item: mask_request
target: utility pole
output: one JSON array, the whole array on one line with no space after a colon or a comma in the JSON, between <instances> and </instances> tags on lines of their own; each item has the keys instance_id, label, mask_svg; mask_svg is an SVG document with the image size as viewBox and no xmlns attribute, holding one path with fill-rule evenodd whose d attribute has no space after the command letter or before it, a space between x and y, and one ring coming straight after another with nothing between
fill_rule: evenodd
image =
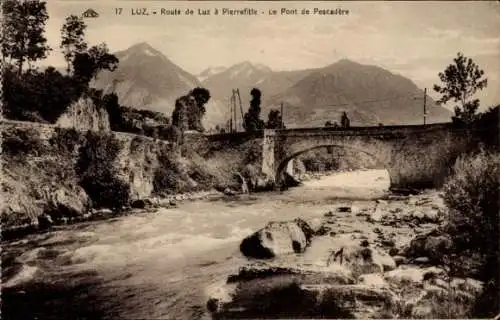
<instances>
[{"instance_id":1,"label":"utility pole","mask_svg":"<svg viewBox=\"0 0 500 320\"><path fill-rule=\"evenodd\" d=\"M425 126L426 124L426 113L427 115L426 106L426 99L427 93L426 95L427 89L426 87L424 90L424 98L423 102L424 100L423 107L423 122Z\"/></svg>"},{"instance_id":2,"label":"utility pole","mask_svg":"<svg viewBox=\"0 0 500 320\"><path fill-rule=\"evenodd\" d=\"M281 119L281 124L280 128L283 129L284 127L283 111L283 102L281 102L281 109L280 113Z\"/></svg>"},{"instance_id":3,"label":"utility pole","mask_svg":"<svg viewBox=\"0 0 500 320\"><path fill-rule=\"evenodd\" d=\"M242 106L241 96L240 95L239 88L237 89L236 90L238 96L240 108L240 110L242 121L242 126L243 128L244 118Z\"/></svg>"},{"instance_id":4,"label":"utility pole","mask_svg":"<svg viewBox=\"0 0 500 320\"><path fill-rule=\"evenodd\" d=\"M233 97L231 96L229 103L230 110L229 115L230 115L229 124L229 132L232 133L233 131L232 116L233 112L232 107L233 107L232 103Z\"/></svg>"},{"instance_id":5,"label":"utility pole","mask_svg":"<svg viewBox=\"0 0 500 320\"><path fill-rule=\"evenodd\" d=\"M238 130L237 114L236 103L236 96L234 88L232 91L233 103L234 122L234 131L237 132Z\"/></svg>"}]
</instances>

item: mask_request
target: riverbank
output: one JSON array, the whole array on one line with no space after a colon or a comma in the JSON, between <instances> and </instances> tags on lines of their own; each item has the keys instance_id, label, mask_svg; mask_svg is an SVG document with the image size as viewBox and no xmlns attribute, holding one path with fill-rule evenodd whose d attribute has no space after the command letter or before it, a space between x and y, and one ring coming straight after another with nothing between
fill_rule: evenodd
<instances>
[{"instance_id":1,"label":"riverbank","mask_svg":"<svg viewBox=\"0 0 500 320\"><path fill-rule=\"evenodd\" d=\"M230 275L224 280L207 288L207 308L216 319L265 317L310 318L465 318L482 292L483 282L470 278L448 278L445 257L450 240L441 229L446 219L446 208L438 191L429 190L418 195L402 196L387 196L374 202L335 206L321 217L310 219L297 216L298 219L272 222L243 240L240 245L240 251L248 259L237 272Z\"/></svg>"},{"instance_id":2,"label":"riverbank","mask_svg":"<svg viewBox=\"0 0 500 320\"><path fill-rule=\"evenodd\" d=\"M110 132L79 131L51 126L36 126L25 123L2 123L2 184L4 201L0 212L3 239L43 230L50 226L115 216L131 207L169 206L170 202L203 197L206 192L217 194L227 189L236 194L242 187L241 173L248 163L246 152L255 152L259 146L255 143L248 147L236 152L223 146L215 153L204 157L197 153L195 143L180 148L169 142L135 135Z\"/></svg>"},{"instance_id":3,"label":"riverbank","mask_svg":"<svg viewBox=\"0 0 500 320\"><path fill-rule=\"evenodd\" d=\"M102 221L120 216L124 216L136 214L153 213L162 208L167 209L176 207L179 202L192 201L210 199L217 199L225 196L224 193L216 190L209 191L191 192L171 195L164 197L154 197L142 199L138 199L131 202L129 206L124 208L120 211L115 211L106 208L102 209L91 209L80 216L72 217L63 217L55 221L48 215L42 215L31 223L28 223L10 227L2 228L1 232L2 236L2 241L8 241L25 237L29 235L44 232L49 232L55 227L73 225L79 223L94 221Z\"/></svg>"}]
</instances>

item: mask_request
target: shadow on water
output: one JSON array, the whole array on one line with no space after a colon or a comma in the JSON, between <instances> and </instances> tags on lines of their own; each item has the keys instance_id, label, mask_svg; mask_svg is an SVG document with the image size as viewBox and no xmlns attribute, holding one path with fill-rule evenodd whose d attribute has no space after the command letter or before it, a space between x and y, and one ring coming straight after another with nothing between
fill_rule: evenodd
<instances>
[{"instance_id":1,"label":"shadow on water","mask_svg":"<svg viewBox=\"0 0 500 320\"><path fill-rule=\"evenodd\" d=\"M62 279L54 282L35 282L2 289L2 308L1 306L2 319L102 319L108 313L103 310L102 297L100 297L96 288L102 284L102 280L98 277L96 272L87 272L74 275L73 279L76 277L83 280Z\"/></svg>"}]
</instances>

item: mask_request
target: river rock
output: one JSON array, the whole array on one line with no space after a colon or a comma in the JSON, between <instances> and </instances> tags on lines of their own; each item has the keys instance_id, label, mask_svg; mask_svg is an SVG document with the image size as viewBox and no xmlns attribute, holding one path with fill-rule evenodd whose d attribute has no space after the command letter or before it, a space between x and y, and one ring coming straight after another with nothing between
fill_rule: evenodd
<instances>
[{"instance_id":1,"label":"river rock","mask_svg":"<svg viewBox=\"0 0 500 320\"><path fill-rule=\"evenodd\" d=\"M274 276L265 278L226 284L222 286L228 287L216 290L212 289L213 293L208 300L207 307L214 318L303 318L375 318L382 310L390 308L398 298L388 288L355 284L332 284L324 282L308 284L306 280L297 280L297 278L288 278L281 276Z\"/></svg>"},{"instance_id":2,"label":"river rock","mask_svg":"<svg viewBox=\"0 0 500 320\"><path fill-rule=\"evenodd\" d=\"M413 260L413 262L417 264L429 264L430 260L428 257L419 257Z\"/></svg>"},{"instance_id":3,"label":"river rock","mask_svg":"<svg viewBox=\"0 0 500 320\"><path fill-rule=\"evenodd\" d=\"M336 208L337 213L338 212L345 213L351 213L352 211L351 207L347 206L340 206Z\"/></svg>"},{"instance_id":4,"label":"river rock","mask_svg":"<svg viewBox=\"0 0 500 320\"><path fill-rule=\"evenodd\" d=\"M412 218L417 221L416 222L421 224L424 223L437 223L441 221L442 219L442 215L440 211L435 209L429 208L418 208L416 209L415 209L409 213L410 218Z\"/></svg>"},{"instance_id":5,"label":"river rock","mask_svg":"<svg viewBox=\"0 0 500 320\"><path fill-rule=\"evenodd\" d=\"M81 216L85 213L90 209L91 203L90 199L83 189L78 186L73 186L73 188L63 188L63 187L55 189L50 195L47 195L48 203L50 207L50 211L54 212L58 216L68 216L72 217Z\"/></svg>"},{"instance_id":6,"label":"river rock","mask_svg":"<svg viewBox=\"0 0 500 320\"><path fill-rule=\"evenodd\" d=\"M244 239L240 245L240 252L247 257L264 259L273 257L284 254L297 253L303 252L310 242L314 232L308 224L303 219L297 219L293 221L281 222L270 222L262 229Z\"/></svg>"},{"instance_id":7,"label":"river rock","mask_svg":"<svg viewBox=\"0 0 500 320\"><path fill-rule=\"evenodd\" d=\"M436 276L444 274L444 270L436 267L420 268L416 267L404 266L399 266L398 268L388 272L384 274L385 279L390 283L400 285L403 283L408 283L423 284L424 278L428 278L430 274Z\"/></svg>"},{"instance_id":8,"label":"river rock","mask_svg":"<svg viewBox=\"0 0 500 320\"><path fill-rule=\"evenodd\" d=\"M404 250L403 255L407 257L415 258L422 257L428 257L430 260L430 262L435 262L437 263L442 262L443 256L448 253L452 246L452 242L450 238L444 233L436 229L426 234L416 236L410 243L408 247Z\"/></svg>"},{"instance_id":9,"label":"river rock","mask_svg":"<svg viewBox=\"0 0 500 320\"><path fill-rule=\"evenodd\" d=\"M145 200L143 199L139 199L132 201L130 204L131 207L134 208L138 209L142 209L146 208L147 205Z\"/></svg>"},{"instance_id":10,"label":"river rock","mask_svg":"<svg viewBox=\"0 0 500 320\"><path fill-rule=\"evenodd\" d=\"M446 286L424 285L424 288L416 299L406 304L411 308L410 318L431 319L454 318L467 318L469 310L473 308L481 291L469 291L456 288L449 288Z\"/></svg>"},{"instance_id":11,"label":"river rock","mask_svg":"<svg viewBox=\"0 0 500 320\"><path fill-rule=\"evenodd\" d=\"M386 208L381 206L377 204L377 205L371 214L367 217L367 221L370 222L380 222L385 217L386 213Z\"/></svg>"},{"instance_id":12,"label":"river rock","mask_svg":"<svg viewBox=\"0 0 500 320\"><path fill-rule=\"evenodd\" d=\"M358 277L358 283L361 284L365 285L369 287L387 287L388 285L383 276L384 275L378 274L364 274Z\"/></svg>"},{"instance_id":13,"label":"river rock","mask_svg":"<svg viewBox=\"0 0 500 320\"><path fill-rule=\"evenodd\" d=\"M342 265L345 265L357 275L374 273L381 273L392 270L396 268L396 264L390 256L367 246L357 245L353 245L344 247L332 254L329 260L329 263L338 263Z\"/></svg>"},{"instance_id":14,"label":"river rock","mask_svg":"<svg viewBox=\"0 0 500 320\"><path fill-rule=\"evenodd\" d=\"M397 255L396 255L392 257L396 264L396 266L402 265L403 264L407 264L407 259L405 257Z\"/></svg>"}]
</instances>

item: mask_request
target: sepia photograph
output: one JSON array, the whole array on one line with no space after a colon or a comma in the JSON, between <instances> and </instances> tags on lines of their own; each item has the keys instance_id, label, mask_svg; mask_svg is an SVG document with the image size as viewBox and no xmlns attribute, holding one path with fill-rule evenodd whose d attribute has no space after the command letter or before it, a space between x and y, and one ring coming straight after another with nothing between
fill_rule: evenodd
<instances>
[{"instance_id":1,"label":"sepia photograph","mask_svg":"<svg viewBox=\"0 0 500 320\"><path fill-rule=\"evenodd\" d=\"M266 319L500 319L500 1L241 1L121 0L1 0L1 65L0 108L1 246L0 319L162 319L183 320Z\"/></svg>"}]
</instances>

